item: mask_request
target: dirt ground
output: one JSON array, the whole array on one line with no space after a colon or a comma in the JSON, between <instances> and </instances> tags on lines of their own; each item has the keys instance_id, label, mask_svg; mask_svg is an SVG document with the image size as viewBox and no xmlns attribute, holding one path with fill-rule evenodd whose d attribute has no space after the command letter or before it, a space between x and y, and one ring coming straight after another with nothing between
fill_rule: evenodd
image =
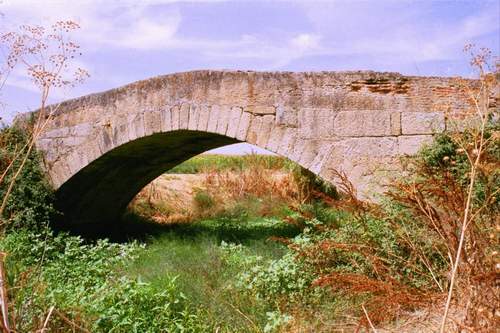
<instances>
[{"instance_id":1,"label":"dirt ground","mask_svg":"<svg viewBox=\"0 0 500 333\"><path fill-rule=\"evenodd\" d=\"M192 200L193 195L195 188L203 188L204 180L206 176L205 174L166 174L159 177L149 184L138 194L149 199L153 204L160 203L172 200L187 202Z\"/></svg>"}]
</instances>

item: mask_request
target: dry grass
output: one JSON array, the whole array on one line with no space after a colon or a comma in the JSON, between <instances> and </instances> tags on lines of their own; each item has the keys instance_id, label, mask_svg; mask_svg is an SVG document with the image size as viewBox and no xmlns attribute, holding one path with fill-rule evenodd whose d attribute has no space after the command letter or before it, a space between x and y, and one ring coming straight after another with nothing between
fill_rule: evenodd
<instances>
[{"instance_id":1,"label":"dry grass","mask_svg":"<svg viewBox=\"0 0 500 333\"><path fill-rule=\"evenodd\" d=\"M200 219L225 214L229 214L234 210L239 208L261 216L272 215L279 204L297 206L305 199L304 187L294 174L283 169L258 156L244 156L245 168L220 168L215 164L213 168L204 167L202 173L196 174L175 174L163 175L143 189L136 197L130 205L133 210L141 215L151 218L155 221L162 224L191 222Z\"/></svg>"}]
</instances>

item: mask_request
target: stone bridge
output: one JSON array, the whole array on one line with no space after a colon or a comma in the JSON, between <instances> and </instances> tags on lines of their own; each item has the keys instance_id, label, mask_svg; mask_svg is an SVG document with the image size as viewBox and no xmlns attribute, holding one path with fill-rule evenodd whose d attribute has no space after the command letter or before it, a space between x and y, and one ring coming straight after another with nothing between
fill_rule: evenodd
<instances>
[{"instance_id":1,"label":"stone bridge","mask_svg":"<svg viewBox=\"0 0 500 333\"><path fill-rule=\"evenodd\" d=\"M133 83L120 88L67 101L51 107L53 114L37 143L38 149L43 153L45 166L66 217L76 222L104 222L118 219L130 201L144 186L167 170L187 159L210 149L238 142L248 142L292 160L328 181L335 182L335 170L344 171L357 188L360 196L369 197L381 189L388 178L400 171L399 156L413 154L435 134L443 131L470 109L469 102L453 78L403 76L397 73L357 72L304 72L195 71L157 77Z\"/></svg>"}]
</instances>

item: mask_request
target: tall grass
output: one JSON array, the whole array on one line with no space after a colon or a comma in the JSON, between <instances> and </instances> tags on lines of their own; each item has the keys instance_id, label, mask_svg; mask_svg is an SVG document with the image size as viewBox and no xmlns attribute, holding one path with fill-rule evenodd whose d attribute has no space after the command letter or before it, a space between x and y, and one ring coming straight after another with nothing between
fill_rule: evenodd
<instances>
[{"instance_id":1,"label":"tall grass","mask_svg":"<svg viewBox=\"0 0 500 333\"><path fill-rule=\"evenodd\" d=\"M258 164L267 169L293 169L293 163L288 160L278 156L272 155L246 154L248 155L229 155L207 154L203 154L194 157L182 163L167 171L167 173L176 174L188 174L203 173L213 171L222 171L224 170L239 171L246 169L250 165L254 165Z\"/></svg>"},{"instance_id":2,"label":"tall grass","mask_svg":"<svg viewBox=\"0 0 500 333\"><path fill-rule=\"evenodd\" d=\"M276 156L251 154L242 156L208 155L200 155L183 163L169 171L170 175L165 175L153 182L137 195L130 207L135 213L155 219L158 223L175 223L190 222L208 217L244 214L255 216L279 215L282 207L297 207L306 202L316 199L333 199L338 197L335 187L324 181L309 171L288 159ZM189 197L178 198L176 193L170 193L167 189L160 190L160 183L168 184L168 179L176 178L182 180L184 176L180 172L187 174L196 174L200 176L196 184L185 183L185 187L189 187L193 195Z\"/></svg>"}]
</instances>

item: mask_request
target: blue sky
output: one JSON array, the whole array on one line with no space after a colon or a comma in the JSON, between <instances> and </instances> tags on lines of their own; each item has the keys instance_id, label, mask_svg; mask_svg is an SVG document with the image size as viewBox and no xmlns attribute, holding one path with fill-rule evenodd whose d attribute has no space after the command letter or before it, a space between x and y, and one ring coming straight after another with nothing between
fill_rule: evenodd
<instances>
[{"instance_id":1,"label":"blue sky","mask_svg":"<svg viewBox=\"0 0 500 333\"><path fill-rule=\"evenodd\" d=\"M471 76L467 58L461 50L467 42L491 48L494 54L498 56L500 45L500 1L477 0L473 1L416 0L330 1L170 1L163 0L123 1L74 0L70 1L42 0L5 0L0 4L1 29L10 29L21 24L46 24L63 19L73 19L83 27L73 37L82 47L84 53L76 65L87 69L92 76L84 84L69 91L57 91L51 96L55 101L101 91L153 76L196 69L233 69L302 71L337 70L359 70L394 71L410 75ZM27 111L37 106L37 95L32 85L20 70L9 77L1 97L6 106L0 110L2 118L9 120L16 112Z\"/></svg>"}]
</instances>

